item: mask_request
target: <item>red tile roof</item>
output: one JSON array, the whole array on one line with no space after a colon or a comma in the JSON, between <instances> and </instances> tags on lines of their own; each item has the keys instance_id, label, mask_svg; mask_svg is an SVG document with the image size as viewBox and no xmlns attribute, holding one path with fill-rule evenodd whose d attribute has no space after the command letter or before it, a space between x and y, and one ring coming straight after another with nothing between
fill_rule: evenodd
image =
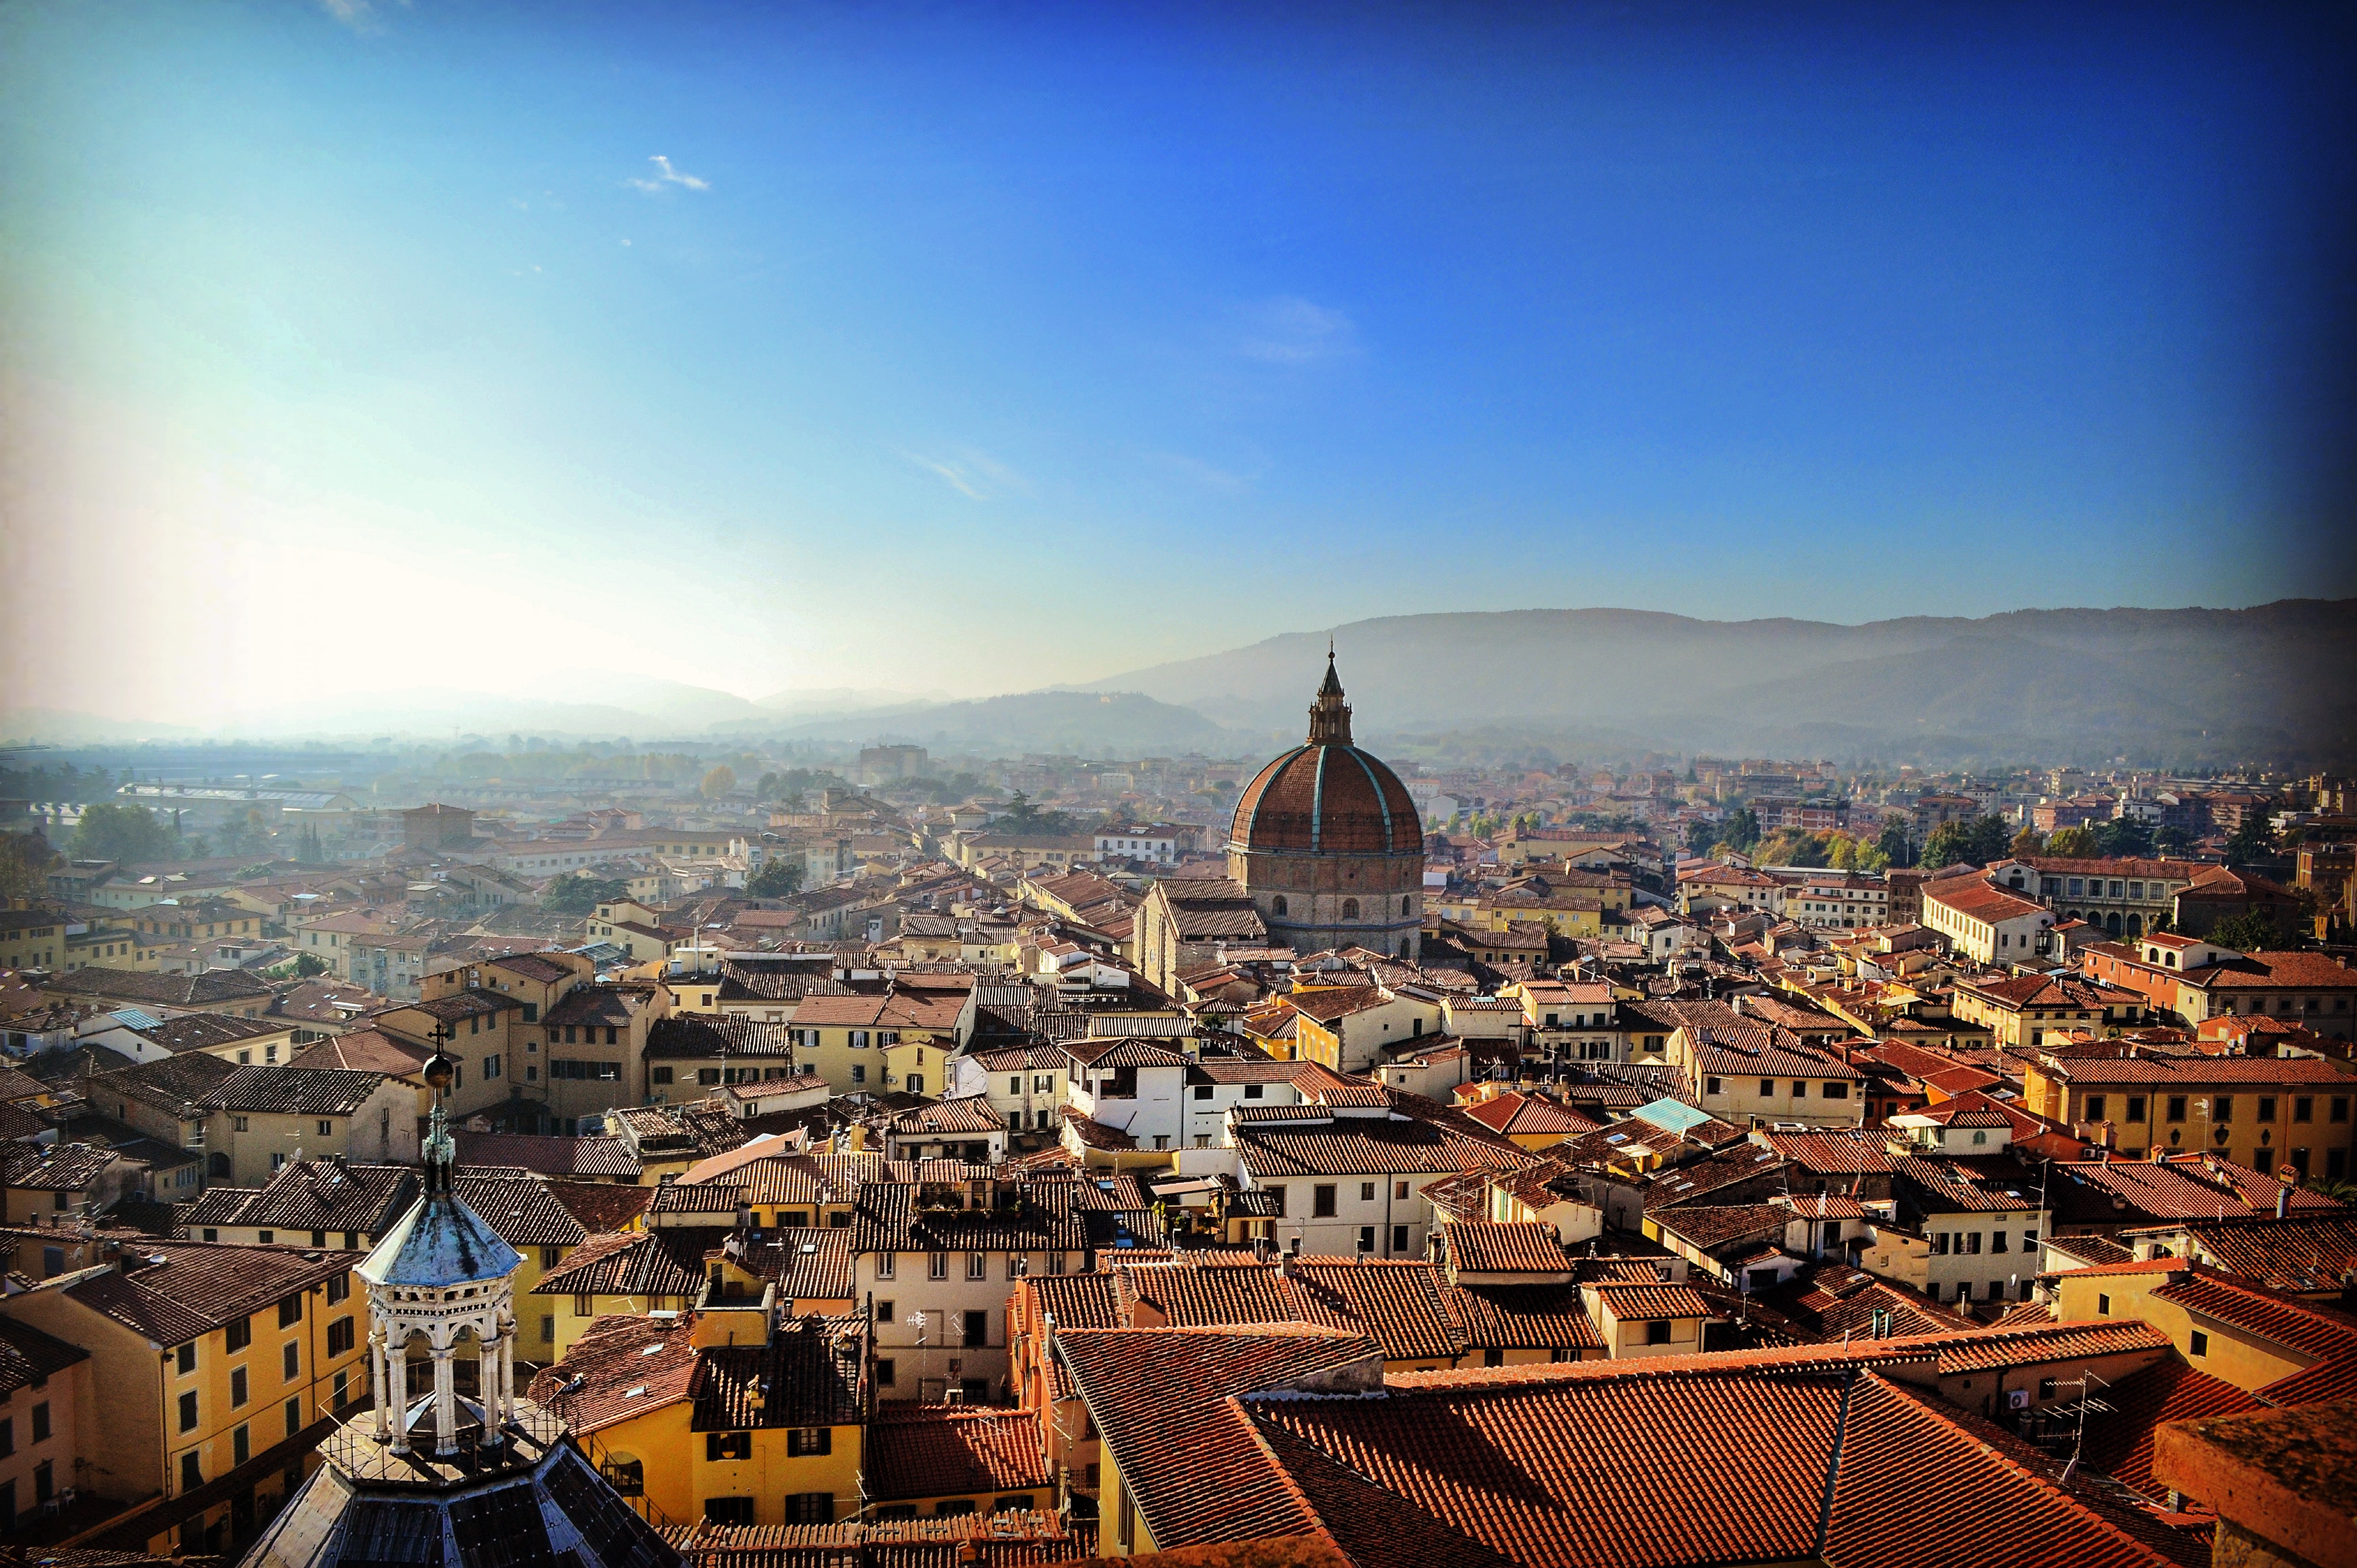
<instances>
[{"instance_id":1,"label":"red tile roof","mask_svg":"<svg viewBox=\"0 0 2357 1568\"><path fill-rule=\"evenodd\" d=\"M2357 1265L2357 1215L2340 1213L2275 1219L2271 1214L2220 1220L2198 1221L2185 1228L2195 1247L2217 1266L2277 1290L2301 1294L2340 1290L2342 1277Z\"/></svg>"},{"instance_id":2,"label":"red tile roof","mask_svg":"<svg viewBox=\"0 0 2357 1568\"><path fill-rule=\"evenodd\" d=\"M1446 1295L1461 1337L1469 1349L1540 1348L1567 1352L1603 1348L1603 1339L1583 1307L1579 1287L1576 1283L1501 1285L1485 1284L1455 1286Z\"/></svg>"},{"instance_id":3,"label":"red tile roof","mask_svg":"<svg viewBox=\"0 0 2357 1568\"><path fill-rule=\"evenodd\" d=\"M360 1254L332 1251L306 1254L284 1248L175 1242L141 1243L136 1258L161 1257L163 1263L143 1263L127 1273L117 1269L62 1288L70 1298L166 1348L180 1344L348 1271Z\"/></svg>"},{"instance_id":4,"label":"red tile roof","mask_svg":"<svg viewBox=\"0 0 2357 1568\"><path fill-rule=\"evenodd\" d=\"M1927 902L1935 902L1969 918L1991 925L2045 913L2043 906L2005 891L1979 878L1960 878L1949 881L1925 884L1921 897Z\"/></svg>"},{"instance_id":5,"label":"red tile roof","mask_svg":"<svg viewBox=\"0 0 2357 1568\"><path fill-rule=\"evenodd\" d=\"M1060 1331L1056 1346L1156 1543L1163 1548L1310 1533L1314 1526L1301 1496L1254 1439L1253 1426L1232 1396L1331 1379L1357 1367L1371 1382L1382 1348L1366 1337L1302 1326L1281 1332L1229 1329Z\"/></svg>"},{"instance_id":6,"label":"red tile roof","mask_svg":"<svg viewBox=\"0 0 2357 1568\"><path fill-rule=\"evenodd\" d=\"M1293 1264L1292 1293L1303 1318L1335 1328L1359 1330L1377 1340L1388 1359L1458 1358L1466 1348L1447 1307L1437 1271L1429 1263L1397 1260L1302 1258Z\"/></svg>"},{"instance_id":7,"label":"red tile roof","mask_svg":"<svg viewBox=\"0 0 2357 1568\"><path fill-rule=\"evenodd\" d=\"M2169 1301L2192 1313L2231 1325L2272 1342L2321 1359L2357 1359L2357 1316L2316 1304L2301 1302L2193 1264L2185 1276L2149 1293L2154 1300Z\"/></svg>"},{"instance_id":8,"label":"red tile roof","mask_svg":"<svg viewBox=\"0 0 2357 1568\"><path fill-rule=\"evenodd\" d=\"M2201 1419L2261 1408L2262 1401L2232 1384L2196 1369L2174 1355L2116 1380L2101 1391L2102 1410L2090 1409L2085 1421L2084 1461L2090 1467L2109 1475L2147 1498L2159 1499L2167 1489L2155 1481L2151 1471L2154 1429L2164 1423Z\"/></svg>"},{"instance_id":9,"label":"red tile roof","mask_svg":"<svg viewBox=\"0 0 2357 1568\"><path fill-rule=\"evenodd\" d=\"M697 1364L691 1318L653 1319L631 1316L609 1316L597 1318L560 1361L536 1374L526 1391L529 1398L553 1410L578 1433L592 1432L687 1399ZM577 1379L580 1386L561 1393Z\"/></svg>"},{"instance_id":10,"label":"red tile roof","mask_svg":"<svg viewBox=\"0 0 2357 1568\"><path fill-rule=\"evenodd\" d=\"M1636 1320L1707 1318L1714 1316L1714 1309L1699 1293L1686 1286L1655 1283L1605 1281L1588 1283L1584 1289L1595 1298L1598 1311L1623 1323Z\"/></svg>"},{"instance_id":11,"label":"red tile roof","mask_svg":"<svg viewBox=\"0 0 2357 1568\"><path fill-rule=\"evenodd\" d=\"M1440 1231L1454 1268L1462 1273L1567 1274L1571 1265L1552 1225L1541 1222L1501 1223L1479 1220L1459 1220L1448 1225Z\"/></svg>"},{"instance_id":12,"label":"red tile roof","mask_svg":"<svg viewBox=\"0 0 2357 1568\"><path fill-rule=\"evenodd\" d=\"M885 1405L879 1406L866 1444L864 1477L868 1496L876 1500L1009 1492L1051 1486L1039 1413L1029 1411Z\"/></svg>"}]
</instances>

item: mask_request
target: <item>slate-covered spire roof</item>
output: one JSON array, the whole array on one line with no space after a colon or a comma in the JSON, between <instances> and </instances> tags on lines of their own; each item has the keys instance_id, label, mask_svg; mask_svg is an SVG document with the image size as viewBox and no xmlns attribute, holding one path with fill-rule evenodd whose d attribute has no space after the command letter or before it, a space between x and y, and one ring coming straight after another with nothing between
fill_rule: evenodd
<instances>
[{"instance_id":1,"label":"slate-covered spire roof","mask_svg":"<svg viewBox=\"0 0 2357 1568\"><path fill-rule=\"evenodd\" d=\"M437 1288L449 1285L502 1280L513 1273L524 1260L463 1200L452 1192L435 1192L421 1198L354 1271L371 1284Z\"/></svg>"}]
</instances>

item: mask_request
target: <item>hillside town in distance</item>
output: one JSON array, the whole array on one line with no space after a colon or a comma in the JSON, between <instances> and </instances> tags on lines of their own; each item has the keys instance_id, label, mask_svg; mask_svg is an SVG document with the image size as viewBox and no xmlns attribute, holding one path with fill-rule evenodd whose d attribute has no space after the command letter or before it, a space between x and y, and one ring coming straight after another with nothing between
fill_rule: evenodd
<instances>
[{"instance_id":1,"label":"hillside town in distance","mask_svg":"<svg viewBox=\"0 0 2357 1568\"><path fill-rule=\"evenodd\" d=\"M430 1561L746 1567L1048 1563L1169 1553L1174 1564L2346 1563L2350 1528L2300 1478L2357 1391L2357 783L2250 770L2192 779L2121 763L1989 772L1668 753L1583 762L1381 755L1354 739L1346 653L1303 671L1299 738L1247 757L943 756L918 745L648 746L511 736L383 753L195 746L6 752L1 942L0 1534L54 1563Z\"/></svg>"}]
</instances>

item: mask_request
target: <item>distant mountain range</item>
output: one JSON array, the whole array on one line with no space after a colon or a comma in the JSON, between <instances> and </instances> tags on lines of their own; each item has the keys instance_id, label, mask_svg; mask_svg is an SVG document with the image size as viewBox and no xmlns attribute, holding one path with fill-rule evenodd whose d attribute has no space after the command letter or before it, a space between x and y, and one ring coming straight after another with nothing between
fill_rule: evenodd
<instances>
[{"instance_id":1,"label":"distant mountain range","mask_svg":"<svg viewBox=\"0 0 2357 1568\"><path fill-rule=\"evenodd\" d=\"M2250 761L2335 768L2357 761L2357 601L2288 600L2242 610L2055 609L1973 618L1912 618L1849 626L1781 618L1731 623L1615 608L1431 614L1361 620L1332 630L1361 739L1425 749L1603 757L1656 748L1989 765L2020 761L2193 765ZM508 736L919 743L942 753L1255 754L1299 733L1323 666L1327 631L1286 634L1229 651L1130 671L1082 685L969 701L871 688L776 693L759 701L676 682L584 671L577 684L518 695L426 690L364 696L334 714L307 709L242 718L221 735L376 736L502 744ZM0 737L74 744L192 736L190 726L29 709L0 715Z\"/></svg>"},{"instance_id":2,"label":"distant mountain range","mask_svg":"<svg viewBox=\"0 0 2357 1568\"><path fill-rule=\"evenodd\" d=\"M1360 621L1332 630L1361 735L1443 736L1476 732L1542 744L1613 736L1625 745L1926 759L2224 761L2262 758L2324 764L2357 756L2357 601L2288 600L2242 610L2071 609L2019 611L1981 618L1913 618L1848 626L1789 619L1724 622L1612 608L1421 615ZM1282 635L1239 650L1114 675L1082 689L1139 693L1243 730L1297 729L1322 670L1327 632Z\"/></svg>"}]
</instances>

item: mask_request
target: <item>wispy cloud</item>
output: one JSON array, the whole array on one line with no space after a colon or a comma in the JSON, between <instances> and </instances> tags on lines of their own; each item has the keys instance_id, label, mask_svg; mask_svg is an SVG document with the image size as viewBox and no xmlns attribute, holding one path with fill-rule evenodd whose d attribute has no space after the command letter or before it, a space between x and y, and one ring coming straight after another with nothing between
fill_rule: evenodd
<instances>
[{"instance_id":1,"label":"wispy cloud","mask_svg":"<svg viewBox=\"0 0 2357 1568\"><path fill-rule=\"evenodd\" d=\"M1239 312L1242 329L1234 347L1242 356L1271 364L1305 365L1347 357L1359 351L1357 327L1344 312L1297 296L1282 296L1248 306Z\"/></svg>"},{"instance_id":2,"label":"wispy cloud","mask_svg":"<svg viewBox=\"0 0 2357 1568\"><path fill-rule=\"evenodd\" d=\"M318 0L321 9L333 19L359 33L374 33L382 30L372 0ZM405 9L410 0L398 0Z\"/></svg>"},{"instance_id":3,"label":"wispy cloud","mask_svg":"<svg viewBox=\"0 0 2357 1568\"><path fill-rule=\"evenodd\" d=\"M657 166L659 173L655 178L630 177L625 183L642 191L658 192L668 184L675 184L694 190L708 190L711 185L706 179L675 168L665 155L653 155L649 161Z\"/></svg>"},{"instance_id":4,"label":"wispy cloud","mask_svg":"<svg viewBox=\"0 0 2357 1568\"><path fill-rule=\"evenodd\" d=\"M989 500L1009 493L1029 494L1029 483L1021 474L981 450L963 447L952 456L937 456L904 449L899 454L905 460L934 475L963 495L978 501Z\"/></svg>"},{"instance_id":5,"label":"wispy cloud","mask_svg":"<svg viewBox=\"0 0 2357 1568\"><path fill-rule=\"evenodd\" d=\"M1222 493L1233 494L1252 489L1257 476L1227 470L1184 454L1169 452L1147 452L1143 455L1149 462L1173 472L1203 488Z\"/></svg>"}]
</instances>

